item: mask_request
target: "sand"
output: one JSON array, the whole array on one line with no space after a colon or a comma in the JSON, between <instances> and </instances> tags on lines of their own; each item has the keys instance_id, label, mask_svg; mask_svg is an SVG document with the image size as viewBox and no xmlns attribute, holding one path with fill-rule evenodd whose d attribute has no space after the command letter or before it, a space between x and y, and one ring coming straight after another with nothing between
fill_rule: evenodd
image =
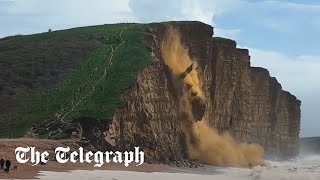
<instances>
[{"instance_id":1,"label":"sand","mask_svg":"<svg viewBox=\"0 0 320 180\"><path fill-rule=\"evenodd\" d=\"M145 163L140 166L136 166L135 164L131 164L127 167L124 166L124 164L114 164L116 163L105 164L100 168L94 167L95 162L89 163L76 163L74 164L70 162L63 164L57 162L53 160L49 160L46 165L40 165L34 166L30 163L22 164L16 161L15 154L14 150L18 147L35 147L40 152L48 151L50 155L55 156L54 149L57 147L64 147L68 146L70 147L77 148L78 146L71 140L58 140L60 141L53 140L31 139L0 139L0 158L9 159L12 163L12 168L15 164L17 166L17 170L12 170L8 173L3 172L5 171L0 170L0 179L10 179L14 178L19 179L30 179L34 178L39 175L39 171L43 171L64 172L72 170L123 170L127 171L148 172L158 172L167 171L168 166L163 165L147 164Z\"/></svg>"}]
</instances>

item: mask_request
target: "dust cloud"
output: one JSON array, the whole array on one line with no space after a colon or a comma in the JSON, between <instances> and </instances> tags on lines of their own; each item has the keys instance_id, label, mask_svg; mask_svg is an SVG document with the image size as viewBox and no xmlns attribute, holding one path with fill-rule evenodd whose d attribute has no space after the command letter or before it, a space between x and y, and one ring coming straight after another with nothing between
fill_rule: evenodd
<instances>
[{"instance_id":1,"label":"dust cloud","mask_svg":"<svg viewBox=\"0 0 320 180\"><path fill-rule=\"evenodd\" d=\"M227 133L220 135L214 130L210 128L206 121L202 120L204 121L199 121L193 124L192 128L193 134L197 140L197 145L195 146L189 143L189 153L192 158L200 160L204 162L212 165L227 166L238 166L245 167L257 165L263 165L263 151L262 147L256 144L249 144L236 142L231 136Z\"/></svg>"},{"instance_id":2,"label":"dust cloud","mask_svg":"<svg viewBox=\"0 0 320 180\"><path fill-rule=\"evenodd\" d=\"M168 26L161 45L161 54L164 62L170 70L176 85L182 93L178 93L179 105L180 111L187 114L185 132L187 139L188 149L190 157L211 165L228 166L239 166L244 167L265 164L263 159L264 153L262 147L258 145L242 143L238 142L227 133L221 135L213 128L209 126L208 121L204 116L205 110L205 97L201 87L201 83L198 76L197 69L197 63L190 58L187 48L182 45L179 32L171 26ZM200 115L194 110L199 111L199 109L203 111ZM193 103L196 98L198 103ZM200 108L193 106L199 106Z\"/></svg>"}]
</instances>

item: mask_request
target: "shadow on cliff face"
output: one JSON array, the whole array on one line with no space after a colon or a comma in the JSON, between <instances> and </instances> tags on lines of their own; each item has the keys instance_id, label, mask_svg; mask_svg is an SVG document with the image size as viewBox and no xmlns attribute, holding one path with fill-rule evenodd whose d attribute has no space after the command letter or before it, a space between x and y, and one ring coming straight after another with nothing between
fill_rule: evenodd
<instances>
[{"instance_id":1,"label":"shadow on cliff face","mask_svg":"<svg viewBox=\"0 0 320 180\"><path fill-rule=\"evenodd\" d=\"M206 105L205 104L203 99L197 96L195 96L191 98L191 102L192 112L193 116L196 121L201 121L204 116L205 112Z\"/></svg>"},{"instance_id":2,"label":"shadow on cliff face","mask_svg":"<svg viewBox=\"0 0 320 180\"><path fill-rule=\"evenodd\" d=\"M104 132L108 129L109 129L109 122L107 121L102 122L94 118L86 117L80 117L72 121L72 125L65 130L65 133L70 135L72 138L76 139L81 146L85 148L97 149L108 150L112 149L112 146L111 146L105 141L103 133Z\"/></svg>"},{"instance_id":3,"label":"shadow on cliff face","mask_svg":"<svg viewBox=\"0 0 320 180\"><path fill-rule=\"evenodd\" d=\"M230 166L248 166L264 164L263 157L263 150L260 145L252 144L240 143L235 140L227 133L222 135L218 134L208 123L207 119L205 118L206 107L206 99L201 87L201 82L198 76L197 69L198 69L196 61L190 58L187 48L182 45L179 32L171 26L168 26L163 40L161 44L161 56L170 73L170 78L175 92L174 92L181 115L182 113L181 119L184 120L184 129L187 141L188 149L190 157L211 165Z\"/></svg>"}]
</instances>

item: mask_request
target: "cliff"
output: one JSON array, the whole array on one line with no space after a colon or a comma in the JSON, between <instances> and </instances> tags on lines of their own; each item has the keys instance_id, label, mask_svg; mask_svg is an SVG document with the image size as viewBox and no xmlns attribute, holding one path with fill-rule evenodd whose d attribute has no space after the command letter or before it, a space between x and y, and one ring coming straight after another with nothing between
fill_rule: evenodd
<instances>
[{"instance_id":1,"label":"cliff","mask_svg":"<svg viewBox=\"0 0 320 180\"><path fill-rule=\"evenodd\" d=\"M300 120L300 101L294 96L284 90L274 77L270 77L269 73L266 69L255 67L250 67L250 58L248 50L236 48L236 43L231 40L220 38L212 38L213 30L210 26L200 23L171 23L180 33L183 44L189 49L190 56L197 61L199 70L197 71L206 97L208 100L206 105L207 109L205 115L211 125L221 133L228 131L237 139L244 142L261 144L269 158L287 159L297 155L298 151ZM113 121L113 132L118 132L114 137L119 144L118 148L124 147L131 148L136 144L143 144L145 149L154 158L160 161L165 159L188 158L183 130L184 117L180 114L176 101L176 90L168 73L168 69L163 62L159 48L159 44L163 39L165 32L166 24L154 24L149 30L152 36L146 38L147 43L152 50L155 62L138 73L138 79L133 86L124 93L123 98L129 104L115 113Z\"/></svg>"},{"instance_id":2,"label":"cliff","mask_svg":"<svg viewBox=\"0 0 320 180\"><path fill-rule=\"evenodd\" d=\"M21 97L12 93L10 103L23 102L20 109L8 108L8 112L17 114L18 120L10 124L4 117L0 122L5 133L14 126L16 137L27 133L29 137L48 138L65 138L70 136L81 143L103 149L131 150L136 146L142 147L149 162L169 162L185 159L200 159L189 151L194 146L201 146L202 140L194 140L194 133L200 131L198 121L205 122L220 135L226 132L238 142L254 143L262 146L268 157L286 159L297 155L298 151L300 120L300 101L294 96L283 90L275 78L264 68L250 67L250 58L248 50L237 48L235 41L213 37L213 27L199 22L170 22L144 25L132 24L108 25L97 27L92 32L87 29L75 30L46 35L51 37L43 41L37 39L36 45L41 46L45 42L50 45L58 38L67 40L76 30L82 43L87 37L94 46L80 46L87 51L72 52L80 57L72 56L63 49L56 49L56 60L60 61L69 56L74 57L74 61L70 61L68 69L57 62L55 66L56 71L31 84L38 84L54 76L61 77L56 82L40 85ZM22 44L17 45L24 37L19 36L18 39L0 41L0 47L9 48L0 54L1 58L13 58L7 53L13 53L15 48L23 55L23 48L31 48ZM172 28L178 32L181 43L175 44L171 42L166 43L168 28ZM244 146L243 144L233 145L234 140L224 135L223 141L232 141L230 157L234 154L233 149ZM213 136L207 136L208 143L215 140L216 134L212 132ZM167 54L172 50L177 50L180 54ZM176 59L173 68L171 60L167 57ZM16 91L21 87L26 88L25 84L15 87ZM237 165L250 165L251 161L246 164L236 162ZM53 56L44 56L44 61ZM90 55L94 50L98 52ZM1 102L2 107L7 105ZM35 59L31 55L29 59ZM163 48L167 45L168 49Z\"/></svg>"}]
</instances>

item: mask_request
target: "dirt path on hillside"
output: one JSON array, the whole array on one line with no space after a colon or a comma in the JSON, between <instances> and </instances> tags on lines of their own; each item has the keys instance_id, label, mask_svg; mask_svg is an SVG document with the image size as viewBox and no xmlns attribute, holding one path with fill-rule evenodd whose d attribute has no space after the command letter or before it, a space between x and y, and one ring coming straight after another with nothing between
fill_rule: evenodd
<instances>
[{"instance_id":1,"label":"dirt path on hillside","mask_svg":"<svg viewBox=\"0 0 320 180\"><path fill-rule=\"evenodd\" d=\"M65 112L63 116L60 119L61 122L66 123L64 120L65 117L69 114L74 111L77 106L85 99L90 96L95 92L96 88L96 86L100 84L103 80L107 78L107 73L109 69L112 65L113 63L113 59L117 51L125 42L125 41L122 37L123 30L119 34L119 38L120 38L122 42L117 46L114 49L113 45L110 45L111 51L110 56L108 60L108 62L104 69L104 72L101 77L100 77L98 82L93 86L91 91L90 91L82 97L77 100L76 102L72 102L72 106L73 105L69 111ZM59 120L59 119L60 118L56 119ZM61 114L64 112L60 113Z\"/></svg>"},{"instance_id":2,"label":"dirt path on hillside","mask_svg":"<svg viewBox=\"0 0 320 180\"><path fill-rule=\"evenodd\" d=\"M119 34L119 38L121 39L121 43L116 46L112 45L109 45L110 50L111 48L111 53L109 54L109 58L106 59L107 63L108 64L104 67L104 71L103 73L99 78L97 82L93 85L92 86L90 91L85 94L81 96L78 93L77 97L72 100L71 105L71 106L66 105L68 106L63 107L55 113L54 112L54 117L51 117L41 122L44 126L47 132L48 131L49 133L48 138L52 138L54 136L58 136L64 131L60 128L55 131L51 131L50 133L50 127L57 123L61 123L65 125L69 124L65 120L66 117L75 110L80 104L82 102L87 98L91 96L96 90L97 86L104 80L107 78L107 74L109 70L112 66L114 58L119 48L125 44L127 42L123 39L122 35L124 31L123 29ZM35 130L31 130L28 134L29 134L28 137L38 137L38 134L33 131ZM88 82L86 82L79 87L78 88L78 92L82 88L88 84ZM56 135L51 135L54 133Z\"/></svg>"}]
</instances>

